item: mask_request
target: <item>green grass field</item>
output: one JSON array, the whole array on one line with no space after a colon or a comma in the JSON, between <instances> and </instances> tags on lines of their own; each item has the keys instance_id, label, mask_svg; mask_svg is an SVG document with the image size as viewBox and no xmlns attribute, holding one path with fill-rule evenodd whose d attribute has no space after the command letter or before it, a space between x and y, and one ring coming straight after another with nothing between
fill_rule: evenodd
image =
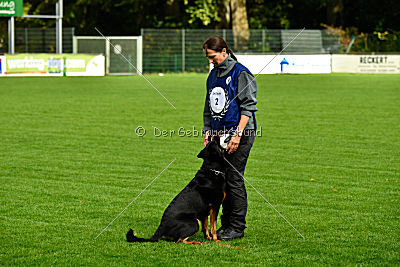
<instances>
[{"instance_id":1,"label":"green grass field","mask_svg":"<svg viewBox=\"0 0 400 267\"><path fill-rule=\"evenodd\" d=\"M195 157L202 148L202 137L180 137L177 133L167 137L154 137L153 127L164 130L201 129L206 74L148 76L175 106L176 111L141 77L57 78L0 78L0 179L1 186L0 265L151 265L214 265L236 263L243 265L285 264L352 265L359 264L400 265L400 75L262 75L258 77L258 124L262 129L262 137L257 137L244 175L305 236L305 241L248 185L249 206L245 238L227 243L231 248L210 243L199 245L176 244L164 241L153 244L127 244L124 234L131 226L140 237L150 237L157 227L164 210L172 199L193 177L202 163ZM95 240L97 236L140 192L154 178L175 158L170 167L105 231ZM140 125L148 131L145 137L138 137L134 131ZM202 234L197 234L191 239L203 241Z\"/></svg>"}]
</instances>

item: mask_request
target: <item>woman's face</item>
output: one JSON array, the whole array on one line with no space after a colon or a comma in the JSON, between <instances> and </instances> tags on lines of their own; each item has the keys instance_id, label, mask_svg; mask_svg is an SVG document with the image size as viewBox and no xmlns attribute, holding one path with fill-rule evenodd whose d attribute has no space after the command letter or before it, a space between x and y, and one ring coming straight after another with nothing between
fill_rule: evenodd
<instances>
[{"instance_id":1,"label":"woman's face","mask_svg":"<svg viewBox=\"0 0 400 267\"><path fill-rule=\"evenodd\" d=\"M210 64L213 63L214 66L221 64L226 58L227 57L226 48L223 48L221 52L219 52L209 49L203 50L205 54L205 55L208 59Z\"/></svg>"}]
</instances>

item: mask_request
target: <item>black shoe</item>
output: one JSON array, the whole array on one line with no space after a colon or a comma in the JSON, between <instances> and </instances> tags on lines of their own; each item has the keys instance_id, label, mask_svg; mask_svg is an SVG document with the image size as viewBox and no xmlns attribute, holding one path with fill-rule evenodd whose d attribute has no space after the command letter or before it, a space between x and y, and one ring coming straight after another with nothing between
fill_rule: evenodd
<instances>
[{"instance_id":1,"label":"black shoe","mask_svg":"<svg viewBox=\"0 0 400 267\"><path fill-rule=\"evenodd\" d=\"M217 236L220 236L227 228L223 226L221 226L216 232Z\"/></svg>"},{"instance_id":2,"label":"black shoe","mask_svg":"<svg viewBox=\"0 0 400 267\"><path fill-rule=\"evenodd\" d=\"M219 241L220 240L225 240L223 241L229 240L243 238L244 236L244 231L236 230L231 228L227 228L229 229L224 230L220 236L218 236Z\"/></svg>"}]
</instances>

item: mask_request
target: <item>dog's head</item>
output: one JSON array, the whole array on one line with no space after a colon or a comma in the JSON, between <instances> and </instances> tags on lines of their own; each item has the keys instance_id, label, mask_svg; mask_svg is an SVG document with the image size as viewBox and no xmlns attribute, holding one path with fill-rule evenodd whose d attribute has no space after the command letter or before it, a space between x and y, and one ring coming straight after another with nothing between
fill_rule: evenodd
<instances>
[{"instance_id":1,"label":"dog's head","mask_svg":"<svg viewBox=\"0 0 400 267\"><path fill-rule=\"evenodd\" d=\"M205 148L198 154L198 157L203 159L203 163L201 169L205 175L198 176L198 184L200 188L206 189L207 192L211 190L215 190L219 189L224 190L225 182L225 173L226 169L223 154L223 150L215 140L209 142Z\"/></svg>"},{"instance_id":2,"label":"dog's head","mask_svg":"<svg viewBox=\"0 0 400 267\"><path fill-rule=\"evenodd\" d=\"M203 165L206 169L210 169L215 170L215 171L224 173L225 172L224 151L219 145L216 140L211 140L207 145L197 156L198 158L202 158L204 160Z\"/></svg>"},{"instance_id":3,"label":"dog's head","mask_svg":"<svg viewBox=\"0 0 400 267\"><path fill-rule=\"evenodd\" d=\"M210 141L205 148L201 150L197 157L206 160L219 161L223 161L223 157L224 157L223 153L224 153L223 149L219 146L216 140L212 140L214 141Z\"/></svg>"}]
</instances>

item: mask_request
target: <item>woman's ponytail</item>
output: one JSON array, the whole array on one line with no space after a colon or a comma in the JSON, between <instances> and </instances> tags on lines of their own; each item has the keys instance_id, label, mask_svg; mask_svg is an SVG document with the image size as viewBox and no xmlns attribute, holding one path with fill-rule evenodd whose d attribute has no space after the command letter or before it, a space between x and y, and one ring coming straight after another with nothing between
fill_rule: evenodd
<instances>
[{"instance_id":1,"label":"woman's ponytail","mask_svg":"<svg viewBox=\"0 0 400 267\"><path fill-rule=\"evenodd\" d=\"M233 58L236 62L237 60L236 56L235 56L230 48L227 48L227 52L230 54L231 58Z\"/></svg>"}]
</instances>

